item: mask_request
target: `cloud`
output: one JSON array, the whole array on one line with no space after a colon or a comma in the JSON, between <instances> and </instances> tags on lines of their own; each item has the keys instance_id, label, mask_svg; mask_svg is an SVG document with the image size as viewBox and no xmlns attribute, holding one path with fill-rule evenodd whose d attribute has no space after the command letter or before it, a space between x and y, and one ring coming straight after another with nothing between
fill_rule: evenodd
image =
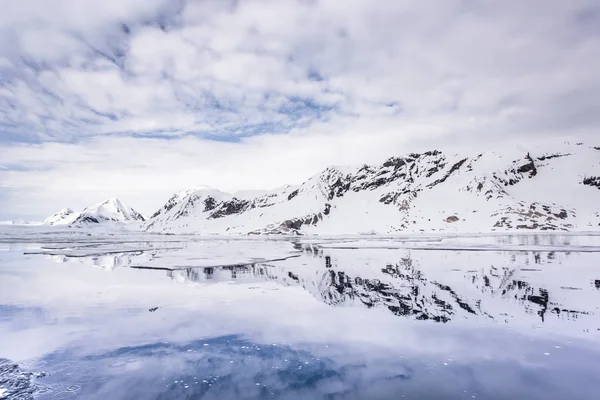
<instances>
[{"instance_id":1,"label":"cloud","mask_svg":"<svg viewBox=\"0 0 600 400\"><path fill-rule=\"evenodd\" d=\"M68 188L68 169L100 177L113 167L102 164L109 160L115 168L124 168L137 183L127 183L147 193L162 193L199 183L234 189L298 181L325 163L368 162L386 152L447 145L502 142L556 136L594 136L599 126L600 74L593 61L600 58L600 8L593 0L509 2L454 0L435 2L350 0L343 2L316 1L224 1L108 0L104 1L26 0L5 3L0 24L0 165L20 163L48 164L48 171L0 169L0 188L11 188L13 201L40 192L54 203L89 199ZM298 170L254 171L270 178L243 178L246 168L226 173L205 163L216 152L224 152L213 164L224 168L241 158L254 166L294 159ZM162 174L172 177L154 191L140 187L155 172L147 161L160 159L162 153L169 162L160 162ZM87 181L95 197L115 189L106 178ZM44 184L49 176L66 186L53 195ZM3 202L9 214L24 213L23 206ZM144 168L130 168L130 159L136 159ZM346 157L338 148L351 148ZM127 146L128 152L109 146ZM279 151L280 157L264 154Z\"/></svg>"}]
</instances>

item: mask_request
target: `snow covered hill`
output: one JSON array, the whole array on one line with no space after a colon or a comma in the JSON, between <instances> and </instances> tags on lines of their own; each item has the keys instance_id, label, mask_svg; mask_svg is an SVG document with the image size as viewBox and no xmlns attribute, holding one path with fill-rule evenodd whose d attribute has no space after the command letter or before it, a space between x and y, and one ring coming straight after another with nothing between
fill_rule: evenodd
<instances>
[{"instance_id":1,"label":"snow covered hill","mask_svg":"<svg viewBox=\"0 0 600 400\"><path fill-rule=\"evenodd\" d=\"M71 208L65 208L57 213L45 219L43 223L45 225L67 225L71 223L78 217L79 213L74 212Z\"/></svg>"},{"instance_id":2,"label":"snow covered hill","mask_svg":"<svg viewBox=\"0 0 600 400\"><path fill-rule=\"evenodd\" d=\"M86 208L80 212L75 212L68 208L66 208L46 219L43 224L50 225L58 225L81 226L110 222L111 223L117 223L142 222L146 219L142 215L116 198L111 198Z\"/></svg>"},{"instance_id":3,"label":"snow covered hill","mask_svg":"<svg viewBox=\"0 0 600 400\"><path fill-rule=\"evenodd\" d=\"M125 222L144 221L145 219L142 215L118 199L116 198L111 198L84 209L73 223L74 224L98 223L105 222Z\"/></svg>"},{"instance_id":4,"label":"snow covered hill","mask_svg":"<svg viewBox=\"0 0 600 400\"><path fill-rule=\"evenodd\" d=\"M298 186L287 186L256 196L237 196L212 189L204 189L176 194L146 222L146 230L153 232L216 234L333 234L427 232L472 232L550 230L600 231L600 148L579 144L562 144L558 146L543 146L525 149L520 147L477 154L448 154L437 150L391 158L378 165L365 165L354 167L330 167Z\"/></svg>"}]
</instances>

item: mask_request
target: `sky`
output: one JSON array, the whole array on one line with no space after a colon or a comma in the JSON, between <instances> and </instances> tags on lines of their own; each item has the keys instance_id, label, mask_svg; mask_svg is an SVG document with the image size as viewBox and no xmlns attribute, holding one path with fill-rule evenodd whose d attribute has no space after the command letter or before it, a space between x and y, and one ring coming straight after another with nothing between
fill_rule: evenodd
<instances>
[{"instance_id":1,"label":"sky","mask_svg":"<svg viewBox=\"0 0 600 400\"><path fill-rule=\"evenodd\" d=\"M531 0L527 1L443 0L297 0L0 0L0 219L42 219L66 206L79 209L115 195L144 214L152 214L176 191L206 185L226 191L275 188L286 183L300 183L329 165L378 163L388 157L421 150L485 148L521 142L540 142L556 138L585 141L597 139L600 120L600 5L597 0Z\"/></svg>"}]
</instances>

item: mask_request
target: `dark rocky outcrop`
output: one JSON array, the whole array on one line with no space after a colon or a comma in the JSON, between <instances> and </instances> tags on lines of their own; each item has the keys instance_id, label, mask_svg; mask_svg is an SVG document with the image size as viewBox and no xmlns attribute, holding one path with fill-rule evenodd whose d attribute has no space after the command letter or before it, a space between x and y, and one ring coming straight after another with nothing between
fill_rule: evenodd
<instances>
[{"instance_id":1,"label":"dark rocky outcrop","mask_svg":"<svg viewBox=\"0 0 600 400\"><path fill-rule=\"evenodd\" d=\"M599 189L600 189L600 177L585 177L582 182L585 185L595 187Z\"/></svg>"},{"instance_id":2,"label":"dark rocky outcrop","mask_svg":"<svg viewBox=\"0 0 600 400\"><path fill-rule=\"evenodd\" d=\"M526 163L519 165L522 161L518 160L513 162L513 168L504 171L504 173L494 173L492 174L495 180L505 186L512 186L518 183L526 176L529 178L532 178L538 174L538 170L532 158L528 152L525 157Z\"/></svg>"},{"instance_id":3,"label":"dark rocky outcrop","mask_svg":"<svg viewBox=\"0 0 600 400\"><path fill-rule=\"evenodd\" d=\"M523 173L521 174L529 173L529 177L531 178L537 175L537 169L533 160L529 153L527 153L526 158L529 162L525 164L520 166L517 170L518 173Z\"/></svg>"},{"instance_id":4,"label":"dark rocky outcrop","mask_svg":"<svg viewBox=\"0 0 600 400\"><path fill-rule=\"evenodd\" d=\"M557 153L555 154L545 155L537 158L538 161L542 161L568 156L572 155L569 153Z\"/></svg>"},{"instance_id":5,"label":"dark rocky outcrop","mask_svg":"<svg viewBox=\"0 0 600 400\"><path fill-rule=\"evenodd\" d=\"M447 173L441 178L428 185L427 187L431 189L432 188L439 184L443 183L444 182L456 171L468 160L468 158L464 158L453 165Z\"/></svg>"},{"instance_id":6,"label":"dark rocky outcrop","mask_svg":"<svg viewBox=\"0 0 600 400\"><path fill-rule=\"evenodd\" d=\"M204 211L205 212L215 209L217 205L217 203L215 199L209 196L204 200L204 206L205 204Z\"/></svg>"},{"instance_id":7,"label":"dark rocky outcrop","mask_svg":"<svg viewBox=\"0 0 600 400\"><path fill-rule=\"evenodd\" d=\"M299 191L297 188L296 190L295 190L288 195L288 201L291 200L298 195Z\"/></svg>"},{"instance_id":8,"label":"dark rocky outcrop","mask_svg":"<svg viewBox=\"0 0 600 400\"><path fill-rule=\"evenodd\" d=\"M330 190L328 196L328 200L332 200L335 197L340 197L349 190L350 186L350 182L342 180L343 179L339 178L330 186Z\"/></svg>"},{"instance_id":9,"label":"dark rocky outcrop","mask_svg":"<svg viewBox=\"0 0 600 400\"><path fill-rule=\"evenodd\" d=\"M403 166L407 164L404 158L400 157L393 157L391 158L390 158L381 165L384 167L394 167L394 169L398 169Z\"/></svg>"},{"instance_id":10,"label":"dark rocky outcrop","mask_svg":"<svg viewBox=\"0 0 600 400\"><path fill-rule=\"evenodd\" d=\"M72 224L72 225L83 224L88 224L90 223L97 224L101 222L101 220L97 217L90 215L81 214Z\"/></svg>"},{"instance_id":11,"label":"dark rocky outcrop","mask_svg":"<svg viewBox=\"0 0 600 400\"><path fill-rule=\"evenodd\" d=\"M217 207L215 211L208 216L208 219L213 219L220 218L234 214L238 214L244 212L249 208L250 204L249 200L241 200L234 197L234 198L228 201L222 203Z\"/></svg>"}]
</instances>

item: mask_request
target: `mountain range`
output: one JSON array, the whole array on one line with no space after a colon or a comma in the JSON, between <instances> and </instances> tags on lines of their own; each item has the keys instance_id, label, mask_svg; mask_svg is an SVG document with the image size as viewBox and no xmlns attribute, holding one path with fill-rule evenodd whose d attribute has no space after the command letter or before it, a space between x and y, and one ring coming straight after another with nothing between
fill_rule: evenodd
<instances>
[{"instance_id":1,"label":"mountain range","mask_svg":"<svg viewBox=\"0 0 600 400\"><path fill-rule=\"evenodd\" d=\"M388 158L380 164L328 168L299 185L288 185L268 192L248 192L232 194L209 188L193 189L176 193L140 227L145 231L160 233L227 234L378 234L428 232L555 231L600 231L600 147L565 143L558 146L542 146L526 149L520 147L474 154L451 154L436 150ZM115 198L78 212L65 209L46 220L45 224L61 224L78 225L94 223L144 221L141 215Z\"/></svg>"}]
</instances>

